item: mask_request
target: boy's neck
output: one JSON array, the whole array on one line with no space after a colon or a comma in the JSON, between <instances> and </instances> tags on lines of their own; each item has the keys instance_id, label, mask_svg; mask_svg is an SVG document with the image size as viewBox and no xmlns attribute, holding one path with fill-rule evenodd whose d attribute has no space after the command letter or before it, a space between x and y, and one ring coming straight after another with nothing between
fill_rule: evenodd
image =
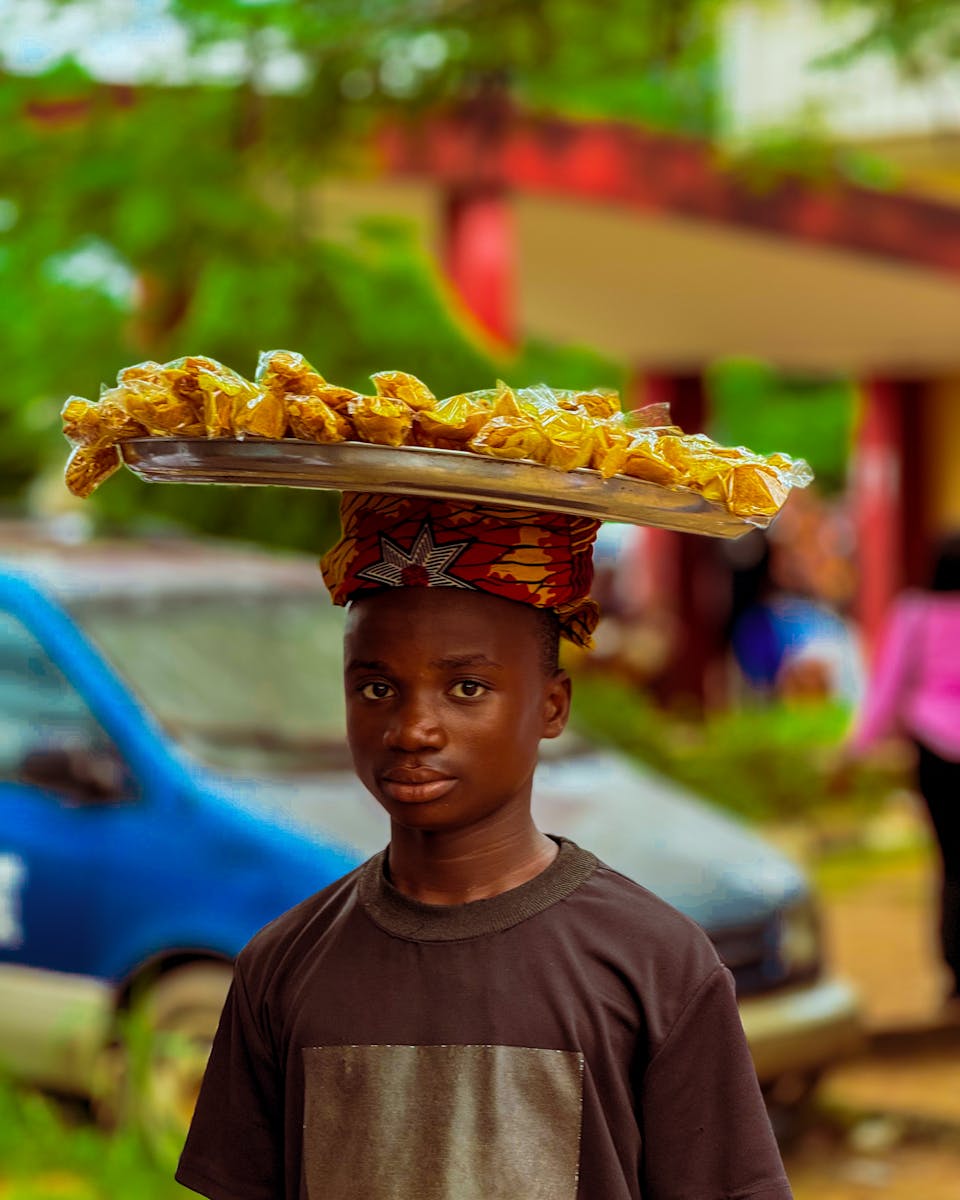
<instances>
[{"instance_id":1,"label":"boy's neck","mask_svg":"<svg viewBox=\"0 0 960 1200\"><path fill-rule=\"evenodd\" d=\"M388 860L390 881L401 893L420 902L441 905L456 905L493 897L529 881L549 866L558 853L558 844L539 831L527 810L525 820L509 819L509 814L497 813L488 824L456 831L424 832L393 825Z\"/></svg>"}]
</instances>

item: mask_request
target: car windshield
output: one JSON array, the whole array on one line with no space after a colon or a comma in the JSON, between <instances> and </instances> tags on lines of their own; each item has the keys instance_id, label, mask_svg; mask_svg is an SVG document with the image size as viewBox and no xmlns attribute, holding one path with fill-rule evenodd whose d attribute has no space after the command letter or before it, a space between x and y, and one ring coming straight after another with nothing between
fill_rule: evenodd
<instances>
[{"instance_id":1,"label":"car windshield","mask_svg":"<svg viewBox=\"0 0 960 1200\"><path fill-rule=\"evenodd\" d=\"M345 744L341 657L343 613L320 596L222 593L215 595L140 596L70 602L73 616L172 738L193 756L216 768L246 774L300 773L350 764Z\"/></svg>"}]
</instances>

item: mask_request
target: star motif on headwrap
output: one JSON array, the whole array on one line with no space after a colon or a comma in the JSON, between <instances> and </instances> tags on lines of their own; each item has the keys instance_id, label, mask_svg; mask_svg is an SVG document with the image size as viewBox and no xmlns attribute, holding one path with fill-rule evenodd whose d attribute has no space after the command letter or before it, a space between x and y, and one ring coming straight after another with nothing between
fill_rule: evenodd
<instances>
[{"instance_id":1,"label":"star motif on headwrap","mask_svg":"<svg viewBox=\"0 0 960 1200\"><path fill-rule=\"evenodd\" d=\"M384 534L380 534L381 557L379 561L357 572L357 577L391 587L419 586L424 587L453 587L476 591L472 585L448 573L450 568L459 556L471 543L467 541L437 546L430 523L425 521L408 553Z\"/></svg>"}]
</instances>

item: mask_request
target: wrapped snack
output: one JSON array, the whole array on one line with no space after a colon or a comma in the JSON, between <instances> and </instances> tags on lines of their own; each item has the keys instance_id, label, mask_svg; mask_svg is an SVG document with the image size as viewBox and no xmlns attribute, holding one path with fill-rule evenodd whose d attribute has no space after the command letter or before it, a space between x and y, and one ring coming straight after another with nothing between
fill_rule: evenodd
<instances>
[{"instance_id":1,"label":"wrapped snack","mask_svg":"<svg viewBox=\"0 0 960 1200\"><path fill-rule=\"evenodd\" d=\"M256 401L259 395L258 388L236 372L213 359L202 356L186 356L164 366L164 375L169 380L172 391L193 407L202 417L206 435L211 438L232 436L234 432L234 413L252 401Z\"/></svg>"},{"instance_id":2,"label":"wrapped snack","mask_svg":"<svg viewBox=\"0 0 960 1200\"><path fill-rule=\"evenodd\" d=\"M360 396L348 403L349 414L359 438L364 441L377 444L398 447L408 443L413 423L414 412L404 401L380 395L372 396Z\"/></svg>"},{"instance_id":3,"label":"wrapped snack","mask_svg":"<svg viewBox=\"0 0 960 1200\"><path fill-rule=\"evenodd\" d=\"M789 489L775 467L759 462L731 463L717 473L701 490L705 498L723 504L730 512L743 517L775 515L785 502Z\"/></svg>"},{"instance_id":4,"label":"wrapped snack","mask_svg":"<svg viewBox=\"0 0 960 1200\"><path fill-rule=\"evenodd\" d=\"M303 396L316 395L320 389L326 386L326 381L301 354L285 350L263 351L259 356L254 382L265 392L277 392L283 395L294 395Z\"/></svg>"},{"instance_id":5,"label":"wrapped snack","mask_svg":"<svg viewBox=\"0 0 960 1200\"><path fill-rule=\"evenodd\" d=\"M631 436L620 473L645 481L666 486L676 485L685 482L680 468L664 458L660 443L664 440L653 430L638 430Z\"/></svg>"},{"instance_id":6,"label":"wrapped snack","mask_svg":"<svg viewBox=\"0 0 960 1200\"><path fill-rule=\"evenodd\" d=\"M74 444L96 449L142 435L146 432L143 426L128 414L120 404L111 400L102 400L98 403L93 403L81 397L70 396L61 410L64 434Z\"/></svg>"},{"instance_id":7,"label":"wrapped snack","mask_svg":"<svg viewBox=\"0 0 960 1200\"><path fill-rule=\"evenodd\" d=\"M593 442L589 466L599 472L605 480L624 471L632 436L625 426L621 414L617 414L607 419L597 422L593 429Z\"/></svg>"},{"instance_id":8,"label":"wrapped snack","mask_svg":"<svg viewBox=\"0 0 960 1200\"><path fill-rule=\"evenodd\" d=\"M415 411L423 411L433 409L437 403L436 397L428 387L415 376L399 371L382 371L371 376L377 395L402 401Z\"/></svg>"},{"instance_id":9,"label":"wrapped snack","mask_svg":"<svg viewBox=\"0 0 960 1200\"><path fill-rule=\"evenodd\" d=\"M100 403L116 403L132 418L141 424L148 435L192 437L205 435L205 427L202 415L202 405L197 405L173 390L173 380L166 374L166 368L155 362L149 361L125 368L118 373L116 387L102 390Z\"/></svg>"},{"instance_id":10,"label":"wrapped snack","mask_svg":"<svg viewBox=\"0 0 960 1200\"><path fill-rule=\"evenodd\" d=\"M492 417L468 444L475 452L492 457L513 460L527 459L539 462L545 461L550 446L543 432L532 421L518 418Z\"/></svg>"},{"instance_id":11,"label":"wrapped snack","mask_svg":"<svg viewBox=\"0 0 960 1200\"><path fill-rule=\"evenodd\" d=\"M332 384L325 384L312 394L346 418L348 417L350 404L361 397L361 394L348 388Z\"/></svg>"},{"instance_id":12,"label":"wrapped snack","mask_svg":"<svg viewBox=\"0 0 960 1200\"><path fill-rule=\"evenodd\" d=\"M491 417L491 392L457 394L438 402L433 408L418 411L415 417L414 434L418 445L439 448L465 449L468 441L477 434Z\"/></svg>"},{"instance_id":13,"label":"wrapped snack","mask_svg":"<svg viewBox=\"0 0 960 1200\"><path fill-rule=\"evenodd\" d=\"M684 436L667 435L660 438L660 450L665 460L675 465L680 475L678 482L699 492L707 499L724 505L731 513L745 518L775 515L783 505L791 486L805 486L813 476L808 467L802 460L795 461L785 455L764 456L756 454L743 447L722 447L704 434Z\"/></svg>"},{"instance_id":14,"label":"wrapped snack","mask_svg":"<svg viewBox=\"0 0 960 1200\"><path fill-rule=\"evenodd\" d=\"M297 439L325 444L337 443L350 439L353 435L353 428L349 420L324 401L313 396L291 396L286 398L286 414L292 435Z\"/></svg>"},{"instance_id":15,"label":"wrapped snack","mask_svg":"<svg viewBox=\"0 0 960 1200\"><path fill-rule=\"evenodd\" d=\"M542 413L539 424L547 442L546 456L542 461L547 465L561 470L568 471L587 466L592 458L595 441L595 434L592 422L585 412L551 408Z\"/></svg>"},{"instance_id":16,"label":"wrapped snack","mask_svg":"<svg viewBox=\"0 0 960 1200\"><path fill-rule=\"evenodd\" d=\"M345 440L353 436L353 430L347 418L348 404L359 395L350 389L329 384L302 355L291 351L277 350L260 353L255 378L264 398L262 412L258 409L260 428L265 428L270 421L274 430L289 423L293 437L326 443ZM341 415L342 420L332 420L329 412L331 408ZM263 435L282 437L282 432ZM314 400L319 402L317 406L310 404Z\"/></svg>"},{"instance_id":17,"label":"wrapped snack","mask_svg":"<svg viewBox=\"0 0 960 1200\"><path fill-rule=\"evenodd\" d=\"M69 490L78 497L86 498L107 478L121 466L121 457L117 445L106 445L97 447L78 445L73 450L68 460L65 470L65 483Z\"/></svg>"},{"instance_id":18,"label":"wrapped snack","mask_svg":"<svg viewBox=\"0 0 960 1200\"><path fill-rule=\"evenodd\" d=\"M151 360L148 360L122 369L118 372L117 381L119 386L135 383L145 382L155 384L159 386L165 386L163 365Z\"/></svg>"},{"instance_id":19,"label":"wrapped snack","mask_svg":"<svg viewBox=\"0 0 960 1200\"><path fill-rule=\"evenodd\" d=\"M525 405L521 406L518 396L511 387L502 381L498 381L496 387L489 395L489 399L492 416L508 418L528 419L537 415L537 407L528 398Z\"/></svg>"},{"instance_id":20,"label":"wrapped snack","mask_svg":"<svg viewBox=\"0 0 960 1200\"><path fill-rule=\"evenodd\" d=\"M542 387L517 393L502 381L498 381L497 388L491 400L491 418L468 443L470 449L488 456L511 460L526 459L546 464L550 454L550 443L540 423L540 418L550 402L549 389Z\"/></svg>"},{"instance_id":21,"label":"wrapped snack","mask_svg":"<svg viewBox=\"0 0 960 1200\"><path fill-rule=\"evenodd\" d=\"M595 420L604 420L620 414L621 410L619 393L611 389L596 389L589 391L554 390L558 407L572 411L582 411Z\"/></svg>"},{"instance_id":22,"label":"wrapped snack","mask_svg":"<svg viewBox=\"0 0 960 1200\"><path fill-rule=\"evenodd\" d=\"M263 391L255 389L254 394L247 399L239 400L233 412L233 430L236 436L241 439L247 436L252 436L270 439L282 439L286 432L288 420L286 397L273 391Z\"/></svg>"}]
</instances>

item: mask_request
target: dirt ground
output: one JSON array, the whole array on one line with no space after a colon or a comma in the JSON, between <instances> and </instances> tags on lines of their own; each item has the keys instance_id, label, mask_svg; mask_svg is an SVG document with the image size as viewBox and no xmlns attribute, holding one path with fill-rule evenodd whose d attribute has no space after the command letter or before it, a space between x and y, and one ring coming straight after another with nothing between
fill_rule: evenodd
<instances>
[{"instance_id":1,"label":"dirt ground","mask_svg":"<svg viewBox=\"0 0 960 1200\"><path fill-rule=\"evenodd\" d=\"M868 1055L830 1070L818 1090L816 1116L809 1130L786 1150L785 1163L798 1200L960 1200L960 1020L945 1017L941 1004L944 980L937 956L935 932L936 892L935 861L920 817L909 804L900 808L874 835L874 855L813 869L821 884L825 937L832 966L859 988L867 1027L873 1037Z\"/></svg>"}]
</instances>

